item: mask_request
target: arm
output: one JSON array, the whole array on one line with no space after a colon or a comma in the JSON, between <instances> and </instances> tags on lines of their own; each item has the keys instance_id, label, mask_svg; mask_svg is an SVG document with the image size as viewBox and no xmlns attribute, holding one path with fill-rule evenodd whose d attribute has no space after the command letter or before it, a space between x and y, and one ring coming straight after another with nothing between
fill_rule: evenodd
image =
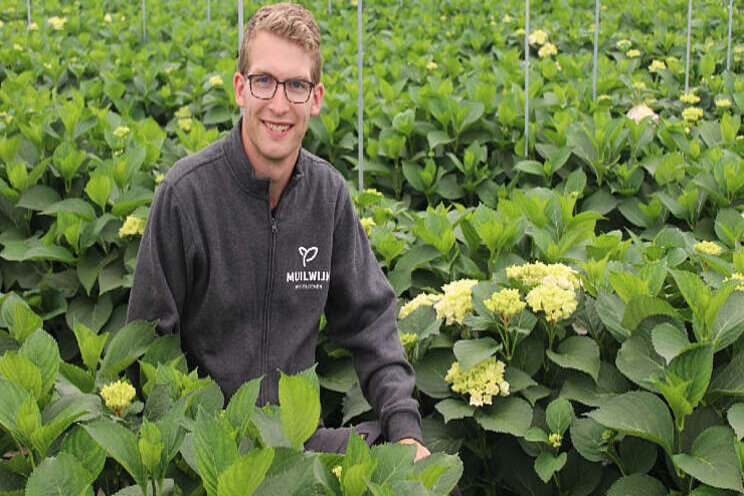
<instances>
[{"instance_id":1,"label":"arm","mask_svg":"<svg viewBox=\"0 0 744 496\"><path fill-rule=\"evenodd\" d=\"M193 243L189 223L178 203L172 186L164 181L158 188L154 197L141 243L139 248L127 314L127 321L140 319L151 321L159 320L157 330L159 334L180 332L183 313L192 279L189 260L193 260Z\"/></svg>"},{"instance_id":2,"label":"arm","mask_svg":"<svg viewBox=\"0 0 744 496\"><path fill-rule=\"evenodd\" d=\"M418 404L412 397L415 381L414 371L404 357L403 349L399 339L395 314L396 297L380 268L370 247L365 233L354 211L348 190L345 186L340 189L336 202L334 237L329 298L325 308L329 336L338 344L351 352L362 391L378 415L386 438L392 442L408 438L422 441Z\"/></svg>"}]
</instances>

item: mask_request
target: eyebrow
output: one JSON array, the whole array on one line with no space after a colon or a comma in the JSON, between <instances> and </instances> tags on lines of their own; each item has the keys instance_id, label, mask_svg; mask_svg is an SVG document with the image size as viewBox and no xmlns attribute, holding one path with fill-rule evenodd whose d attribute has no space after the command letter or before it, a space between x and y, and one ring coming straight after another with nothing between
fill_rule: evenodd
<instances>
[{"instance_id":1,"label":"eyebrow","mask_svg":"<svg viewBox=\"0 0 744 496\"><path fill-rule=\"evenodd\" d=\"M262 75L271 76L279 82L280 78L268 71L262 70L255 70L249 74L258 75ZM302 76L293 76L295 77L290 77L284 80L300 80L310 82L312 82L312 78L308 77L306 78Z\"/></svg>"}]
</instances>

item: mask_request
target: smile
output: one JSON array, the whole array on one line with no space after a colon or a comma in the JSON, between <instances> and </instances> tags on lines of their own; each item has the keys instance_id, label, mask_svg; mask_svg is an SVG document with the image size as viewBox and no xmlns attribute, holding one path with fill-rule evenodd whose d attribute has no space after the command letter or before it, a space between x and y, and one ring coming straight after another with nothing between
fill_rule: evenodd
<instances>
[{"instance_id":1,"label":"smile","mask_svg":"<svg viewBox=\"0 0 744 496\"><path fill-rule=\"evenodd\" d=\"M284 124L274 123L266 121L262 121L266 126L268 129L276 133L284 133L289 130L292 126L291 124Z\"/></svg>"}]
</instances>

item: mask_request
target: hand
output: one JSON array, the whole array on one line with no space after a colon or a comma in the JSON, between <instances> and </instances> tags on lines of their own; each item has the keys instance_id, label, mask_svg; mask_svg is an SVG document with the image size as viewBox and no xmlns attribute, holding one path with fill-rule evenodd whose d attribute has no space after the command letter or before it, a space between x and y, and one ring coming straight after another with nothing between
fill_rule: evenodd
<instances>
[{"instance_id":1,"label":"hand","mask_svg":"<svg viewBox=\"0 0 744 496\"><path fill-rule=\"evenodd\" d=\"M420 443L416 440L412 438L406 438L398 441L399 444L415 444L417 448L416 454L414 460L416 462L423 458L424 458L430 455L430 451Z\"/></svg>"}]
</instances>

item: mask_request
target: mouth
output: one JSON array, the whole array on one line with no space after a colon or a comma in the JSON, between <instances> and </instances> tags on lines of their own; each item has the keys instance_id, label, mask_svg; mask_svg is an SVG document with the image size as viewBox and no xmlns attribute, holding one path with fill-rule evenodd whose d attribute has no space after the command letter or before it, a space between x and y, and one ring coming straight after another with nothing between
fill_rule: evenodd
<instances>
[{"instance_id":1,"label":"mouth","mask_svg":"<svg viewBox=\"0 0 744 496\"><path fill-rule=\"evenodd\" d=\"M270 132L270 133L274 135L281 136L285 135L294 124L287 123L269 122L271 121L262 120L262 122L265 126Z\"/></svg>"}]
</instances>

